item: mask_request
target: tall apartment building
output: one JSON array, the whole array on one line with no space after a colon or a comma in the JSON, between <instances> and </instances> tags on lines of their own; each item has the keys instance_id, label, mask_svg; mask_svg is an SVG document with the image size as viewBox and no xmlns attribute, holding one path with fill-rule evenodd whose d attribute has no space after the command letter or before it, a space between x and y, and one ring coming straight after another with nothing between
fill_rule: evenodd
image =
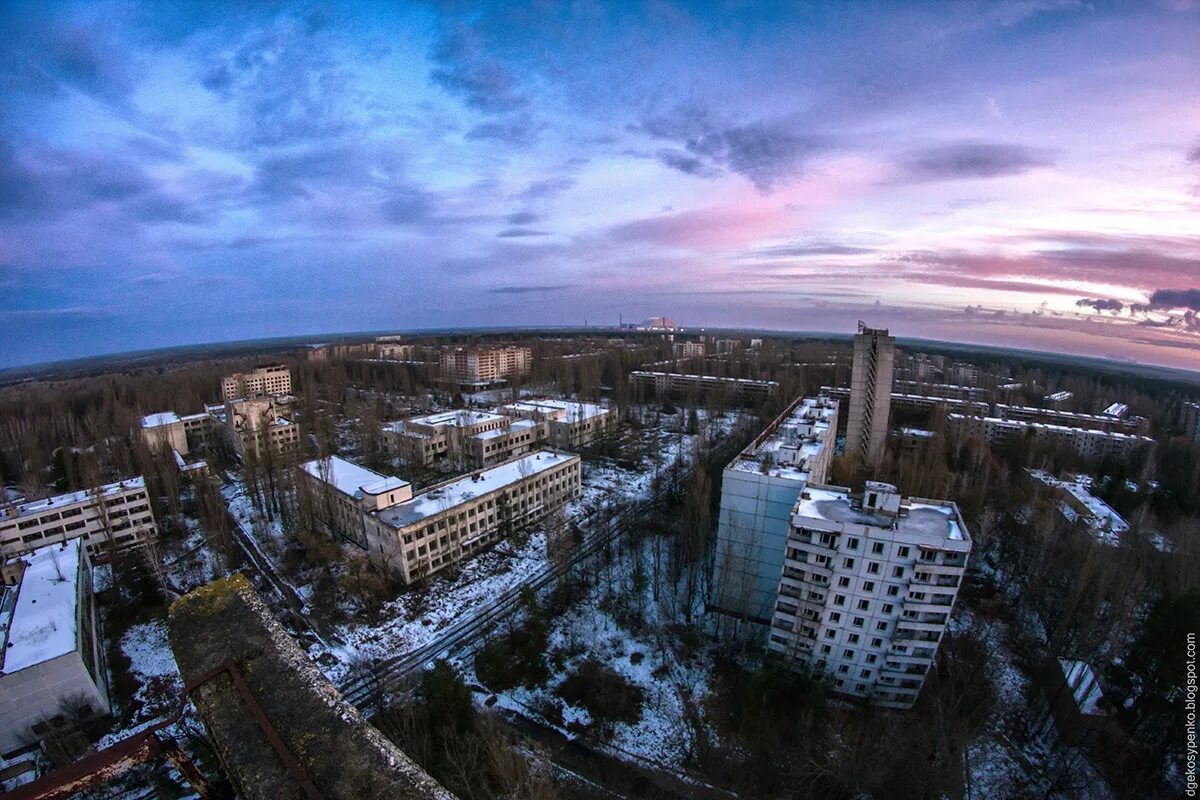
<instances>
[{"instance_id":1,"label":"tall apartment building","mask_svg":"<svg viewBox=\"0 0 1200 800\"><path fill-rule=\"evenodd\" d=\"M51 544L60 544L77 539L83 540L92 561L107 560L111 550L124 551L141 545L158 534L143 478L138 476L120 482L99 486L94 489L63 494L40 500L0 505L0 555L7 557L21 555Z\"/></svg>"},{"instance_id":2,"label":"tall apartment building","mask_svg":"<svg viewBox=\"0 0 1200 800\"><path fill-rule=\"evenodd\" d=\"M455 348L444 351L441 356L440 363L443 377L449 380L472 384L486 384L529 372L532 360L530 347L485 347Z\"/></svg>"},{"instance_id":3,"label":"tall apartment building","mask_svg":"<svg viewBox=\"0 0 1200 800\"><path fill-rule=\"evenodd\" d=\"M769 650L828 676L836 694L888 708L903 709L912 707L932 665L954 606L972 544L965 525L954 502L902 498L894 485L868 481L861 495L843 487L808 484L793 510L768 646Z\"/></svg>"},{"instance_id":4,"label":"tall apartment building","mask_svg":"<svg viewBox=\"0 0 1200 800\"><path fill-rule=\"evenodd\" d=\"M290 395L292 391L292 381L289 367L285 364L258 366L252 372L236 373L225 377L222 382L223 400L229 401L241 398L251 398L266 395Z\"/></svg>"},{"instance_id":5,"label":"tall apartment building","mask_svg":"<svg viewBox=\"0 0 1200 800\"><path fill-rule=\"evenodd\" d=\"M703 358L706 354L706 344L702 341L688 341L686 342L677 342L673 343L673 354L675 358L694 358L698 357Z\"/></svg>"},{"instance_id":6,"label":"tall apartment building","mask_svg":"<svg viewBox=\"0 0 1200 800\"><path fill-rule=\"evenodd\" d=\"M1181 415L1184 434L1189 441L1200 442L1200 403L1192 402L1184 402Z\"/></svg>"},{"instance_id":7,"label":"tall apartment building","mask_svg":"<svg viewBox=\"0 0 1200 800\"><path fill-rule=\"evenodd\" d=\"M1127 461L1139 456L1155 444L1155 440L1144 436L1116 431L1085 428L1055 424L950 413L946 416L950 426L960 434L984 439L992 446L1008 445L1022 439L1071 447L1081 456L1088 459L1100 459L1110 456Z\"/></svg>"},{"instance_id":8,"label":"tall apartment building","mask_svg":"<svg viewBox=\"0 0 1200 800\"><path fill-rule=\"evenodd\" d=\"M716 553L708 609L736 621L765 626L770 625L786 547L792 510L807 482L825 483L833 454L839 409L839 402L823 397L799 397L723 470Z\"/></svg>"},{"instance_id":9,"label":"tall apartment building","mask_svg":"<svg viewBox=\"0 0 1200 800\"><path fill-rule=\"evenodd\" d=\"M543 450L427 488L416 495L406 481L376 473L336 457L308 462L298 467L298 475L311 492L314 511L332 533L363 548L367 556L408 583L438 571L518 530L534 523L578 495L581 477L579 456L556 451Z\"/></svg>"},{"instance_id":10,"label":"tall apartment building","mask_svg":"<svg viewBox=\"0 0 1200 800\"><path fill-rule=\"evenodd\" d=\"M90 579L91 571L88 556L79 539L68 542L43 546L21 557L6 561L2 566L4 580L0 587L0 757L31 745L58 728L65 707L99 716L111 711L104 654L98 634L98 622ZM71 732L56 730L60 736Z\"/></svg>"},{"instance_id":11,"label":"tall apartment building","mask_svg":"<svg viewBox=\"0 0 1200 800\"><path fill-rule=\"evenodd\" d=\"M886 329L871 329L860 322L858 333L854 337L854 349L845 453L859 457L868 464L876 464L882 454L888 431L895 351L895 340Z\"/></svg>"}]
</instances>

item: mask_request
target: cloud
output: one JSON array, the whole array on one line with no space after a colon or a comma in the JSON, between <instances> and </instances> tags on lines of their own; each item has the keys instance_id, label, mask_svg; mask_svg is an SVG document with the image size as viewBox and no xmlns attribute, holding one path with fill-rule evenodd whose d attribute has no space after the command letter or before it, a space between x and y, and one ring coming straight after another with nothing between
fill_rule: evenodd
<instances>
[{"instance_id":1,"label":"cloud","mask_svg":"<svg viewBox=\"0 0 1200 800\"><path fill-rule=\"evenodd\" d=\"M484 113L497 114L514 111L528 105L528 99L520 90L513 72L500 60L483 53L476 37L468 28L459 27L442 38L430 55L438 66L431 72L431 80L443 89L462 98L468 106Z\"/></svg>"},{"instance_id":2,"label":"cloud","mask_svg":"<svg viewBox=\"0 0 1200 800\"><path fill-rule=\"evenodd\" d=\"M535 121L530 113L523 111L488 120L473 127L464 135L467 140L492 140L515 146L526 146L533 143L546 125Z\"/></svg>"},{"instance_id":3,"label":"cloud","mask_svg":"<svg viewBox=\"0 0 1200 800\"><path fill-rule=\"evenodd\" d=\"M533 211L524 210L512 213L506 218L508 223L512 225L519 226L527 225L537 221L541 218Z\"/></svg>"},{"instance_id":4,"label":"cloud","mask_svg":"<svg viewBox=\"0 0 1200 800\"><path fill-rule=\"evenodd\" d=\"M688 174L711 177L731 171L746 178L762 193L768 193L798 175L808 157L828 148L830 143L826 137L799 130L798 122L781 119L773 119L739 123L725 121L704 105L680 105L664 114L645 118L630 128L657 139L670 140L682 146L684 151L660 150L655 156L666 165Z\"/></svg>"},{"instance_id":5,"label":"cloud","mask_svg":"<svg viewBox=\"0 0 1200 800\"><path fill-rule=\"evenodd\" d=\"M575 178L563 176L536 180L530 183L527 188L518 195L519 199L525 201L550 199L575 186L577 182Z\"/></svg>"},{"instance_id":6,"label":"cloud","mask_svg":"<svg viewBox=\"0 0 1200 800\"><path fill-rule=\"evenodd\" d=\"M801 258L811 256L837 256L870 255L877 251L873 248L828 242L812 242L808 243L798 243L761 247L750 250L742 255L749 257L794 257Z\"/></svg>"},{"instance_id":7,"label":"cloud","mask_svg":"<svg viewBox=\"0 0 1200 800\"><path fill-rule=\"evenodd\" d=\"M550 235L550 233L546 231L518 227L506 229L496 235L501 238L513 238L540 237Z\"/></svg>"},{"instance_id":8,"label":"cloud","mask_svg":"<svg viewBox=\"0 0 1200 800\"><path fill-rule=\"evenodd\" d=\"M551 285L502 286L489 290L494 294L507 294L516 295L541 292L556 292L574 288L574 284L555 284Z\"/></svg>"},{"instance_id":9,"label":"cloud","mask_svg":"<svg viewBox=\"0 0 1200 800\"><path fill-rule=\"evenodd\" d=\"M1050 151L1019 145L979 141L960 141L953 143L909 151L898 158L896 165L899 172L898 182L916 183L993 178L1021 174L1037 169L1053 166L1055 162Z\"/></svg>"},{"instance_id":10,"label":"cloud","mask_svg":"<svg viewBox=\"0 0 1200 800\"><path fill-rule=\"evenodd\" d=\"M1200 142L1197 142L1190 150L1187 155L1187 161L1192 164L1196 165L1200 165Z\"/></svg>"},{"instance_id":11,"label":"cloud","mask_svg":"<svg viewBox=\"0 0 1200 800\"><path fill-rule=\"evenodd\" d=\"M1091 307L1097 312L1106 311L1119 312L1123 310L1125 306L1121 301L1109 298L1082 298L1076 302L1076 307Z\"/></svg>"}]
</instances>

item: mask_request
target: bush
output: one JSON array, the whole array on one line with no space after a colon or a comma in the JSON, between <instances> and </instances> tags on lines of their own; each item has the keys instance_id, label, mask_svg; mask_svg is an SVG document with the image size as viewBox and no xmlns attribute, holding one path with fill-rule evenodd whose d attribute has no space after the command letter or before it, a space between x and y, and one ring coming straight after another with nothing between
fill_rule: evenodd
<instances>
[{"instance_id":1,"label":"bush","mask_svg":"<svg viewBox=\"0 0 1200 800\"><path fill-rule=\"evenodd\" d=\"M488 641L478 652L475 659L476 674L485 685L494 691L500 691L521 685L532 687L545 681L549 676L545 656L548 644L548 626L532 592L527 587L522 595L526 611L525 623L513 627L504 635Z\"/></svg>"},{"instance_id":2,"label":"bush","mask_svg":"<svg viewBox=\"0 0 1200 800\"><path fill-rule=\"evenodd\" d=\"M592 658L588 658L581 662L557 689L557 694L570 704L584 707L597 723L624 722L632 724L638 722L642 715L642 706L645 700L644 691L608 666Z\"/></svg>"}]
</instances>

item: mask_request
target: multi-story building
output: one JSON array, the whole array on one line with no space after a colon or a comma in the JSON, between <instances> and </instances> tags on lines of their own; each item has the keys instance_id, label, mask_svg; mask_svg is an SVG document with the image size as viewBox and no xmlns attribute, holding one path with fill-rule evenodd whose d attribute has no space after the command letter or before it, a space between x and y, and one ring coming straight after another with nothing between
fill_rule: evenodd
<instances>
[{"instance_id":1,"label":"multi-story building","mask_svg":"<svg viewBox=\"0 0 1200 800\"><path fill-rule=\"evenodd\" d=\"M1182 425L1185 437L1190 441L1195 442L1200 442L1200 403L1187 401L1183 403L1181 418L1182 416Z\"/></svg>"},{"instance_id":2,"label":"multi-story building","mask_svg":"<svg viewBox=\"0 0 1200 800\"><path fill-rule=\"evenodd\" d=\"M854 337L854 349L845 452L870 464L876 464L882 454L888 431L895 351L895 340L886 329L871 329L860 323L858 332Z\"/></svg>"},{"instance_id":3,"label":"multi-story building","mask_svg":"<svg viewBox=\"0 0 1200 800\"><path fill-rule=\"evenodd\" d=\"M91 570L86 550L78 539L60 544L46 545L2 565L4 581L0 588L0 756L31 746L53 731L61 737L71 733L70 726L91 717L109 713L110 708L104 652L98 634L98 622L90 580Z\"/></svg>"},{"instance_id":4,"label":"multi-story building","mask_svg":"<svg viewBox=\"0 0 1200 800\"><path fill-rule=\"evenodd\" d=\"M1132 434L1141 434L1149 431L1149 419L1137 416L1122 416L1064 411L1053 408L1044 408L997 403L994 408L995 416L1003 419L1056 424L1069 427L1109 431L1117 431Z\"/></svg>"},{"instance_id":5,"label":"multi-story building","mask_svg":"<svg viewBox=\"0 0 1200 800\"><path fill-rule=\"evenodd\" d=\"M189 450L188 441L185 426L180 416L172 412L162 412L145 416L142 420L141 427L143 437L150 449L155 450L166 447L182 454L187 454Z\"/></svg>"},{"instance_id":6,"label":"multi-story building","mask_svg":"<svg viewBox=\"0 0 1200 800\"><path fill-rule=\"evenodd\" d=\"M997 446L1010 444L1023 439L1071 447L1081 456L1088 459L1101 459L1109 456L1128 461L1142 454L1155 444L1155 440L1144 436L1119 432L1076 427L1054 424L950 413L947 417L950 424L959 434L985 439L990 445Z\"/></svg>"},{"instance_id":7,"label":"multi-story building","mask_svg":"<svg viewBox=\"0 0 1200 800\"><path fill-rule=\"evenodd\" d=\"M829 677L834 693L889 708L911 708L932 665L954 605L971 548L971 538L954 502L903 498L893 485L869 481L861 494L844 487L808 484L793 510L768 647L772 651Z\"/></svg>"},{"instance_id":8,"label":"multi-story building","mask_svg":"<svg viewBox=\"0 0 1200 800\"><path fill-rule=\"evenodd\" d=\"M896 392L891 392L889 406L926 411L937 409L966 413L987 414L992 406L983 400L967 400L931 395L915 395ZM848 401L851 396L851 390L844 387L821 386L821 393L840 400Z\"/></svg>"},{"instance_id":9,"label":"multi-story building","mask_svg":"<svg viewBox=\"0 0 1200 800\"><path fill-rule=\"evenodd\" d=\"M764 627L770 625L786 547L792 510L807 482L825 483L834 449L839 403L824 397L799 397L723 470L716 553L707 608L733 621Z\"/></svg>"},{"instance_id":10,"label":"multi-story building","mask_svg":"<svg viewBox=\"0 0 1200 800\"><path fill-rule=\"evenodd\" d=\"M382 430L384 439L390 450L398 455L411 465L428 466L438 459L448 456L456 456L465 459L473 448L469 447L468 440L481 434L506 430L510 420L505 415L490 412L466 410L455 410L420 416L384 424Z\"/></svg>"},{"instance_id":11,"label":"multi-story building","mask_svg":"<svg viewBox=\"0 0 1200 800\"><path fill-rule=\"evenodd\" d=\"M1045 396L1044 401L1048 403L1053 409L1060 409L1070 401L1074 396L1071 391L1061 390Z\"/></svg>"},{"instance_id":12,"label":"multi-story building","mask_svg":"<svg viewBox=\"0 0 1200 800\"><path fill-rule=\"evenodd\" d=\"M945 375L947 382L955 384L970 386L976 386L979 382L981 373L979 367L973 364L962 362L954 362L950 367L945 370Z\"/></svg>"},{"instance_id":13,"label":"multi-story building","mask_svg":"<svg viewBox=\"0 0 1200 800\"><path fill-rule=\"evenodd\" d=\"M528 373L532 362L531 350L527 347L487 347L453 348L442 353L440 361L443 378L465 384L487 384L497 382L512 376Z\"/></svg>"},{"instance_id":14,"label":"multi-story building","mask_svg":"<svg viewBox=\"0 0 1200 800\"><path fill-rule=\"evenodd\" d=\"M987 390L979 387L954 384L932 383L919 380L895 380L893 386L893 394L904 394L978 401L986 400L988 394Z\"/></svg>"},{"instance_id":15,"label":"multi-story building","mask_svg":"<svg viewBox=\"0 0 1200 800\"><path fill-rule=\"evenodd\" d=\"M591 403L552 399L533 399L520 401L503 407L499 410L516 418L532 421L545 426L546 439L555 449L574 450L591 445L598 438L615 427L619 420L604 406Z\"/></svg>"},{"instance_id":16,"label":"multi-story building","mask_svg":"<svg viewBox=\"0 0 1200 800\"><path fill-rule=\"evenodd\" d=\"M414 495L408 482L379 474L336 457L304 463L297 468L302 482L311 493L311 501L318 518L334 534L362 548L370 558L408 583L440 570L512 533L537 521L578 495L581 477L579 456L558 451L542 450L429 487Z\"/></svg>"},{"instance_id":17,"label":"multi-story building","mask_svg":"<svg viewBox=\"0 0 1200 800\"><path fill-rule=\"evenodd\" d=\"M244 398L251 398L266 395L290 395L292 391L292 382L290 368L285 364L258 366L253 371L233 374L223 378L222 385L223 400L228 401Z\"/></svg>"},{"instance_id":18,"label":"multi-story building","mask_svg":"<svg viewBox=\"0 0 1200 800\"><path fill-rule=\"evenodd\" d=\"M1086 526L1100 543L1116 546L1120 544L1121 536L1129 530L1128 522L1102 499L1092 494L1091 478L1083 475L1071 476L1065 479L1060 479L1043 470L1027 469L1026 471L1034 481L1050 489L1053 494L1057 507L1065 519L1072 523L1079 522Z\"/></svg>"},{"instance_id":19,"label":"multi-story building","mask_svg":"<svg viewBox=\"0 0 1200 800\"><path fill-rule=\"evenodd\" d=\"M706 344L702 341L673 342L673 354L675 358L703 358L706 354Z\"/></svg>"},{"instance_id":20,"label":"multi-story building","mask_svg":"<svg viewBox=\"0 0 1200 800\"><path fill-rule=\"evenodd\" d=\"M742 348L742 341L735 339L723 338L714 340L714 345L715 353L720 354L728 354L736 352Z\"/></svg>"},{"instance_id":21,"label":"multi-story building","mask_svg":"<svg viewBox=\"0 0 1200 800\"><path fill-rule=\"evenodd\" d=\"M0 505L0 554L6 557L24 554L50 544L59 544L82 538L91 560L104 561L114 549L119 552L136 547L157 536L158 532L143 478L137 477L94 488L21 503Z\"/></svg>"},{"instance_id":22,"label":"multi-story building","mask_svg":"<svg viewBox=\"0 0 1200 800\"><path fill-rule=\"evenodd\" d=\"M695 397L706 400L716 397L724 397L733 402L756 405L761 403L778 392L779 384L774 381L769 381L695 374L637 370L629 373L632 387L646 396L658 396Z\"/></svg>"},{"instance_id":23,"label":"multi-story building","mask_svg":"<svg viewBox=\"0 0 1200 800\"><path fill-rule=\"evenodd\" d=\"M296 452L300 446L300 426L282 415L291 407L286 403L280 405L279 398L268 396L249 399L239 399L226 402L223 417L230 441L238 454L243 457L250 454L261 458L269 445L272 454L284 454Z\"/></svg>"}]
</instances>

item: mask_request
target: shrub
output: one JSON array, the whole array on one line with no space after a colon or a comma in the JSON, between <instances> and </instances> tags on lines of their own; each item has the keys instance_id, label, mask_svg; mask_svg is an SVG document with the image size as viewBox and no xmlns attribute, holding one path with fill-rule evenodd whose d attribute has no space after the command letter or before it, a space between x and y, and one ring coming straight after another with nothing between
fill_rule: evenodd
<instances>
[{"instance_id":1,"label":"shrub","mask_svg":"<svg viewBox=\"0 0 1200 800\"><path fill-rule=\"evenodd\" d=\"M583 660L567 677L557 690L557 694L570 704L584 707L597 723L624 722L632 724L640 720L645 699L643 690L629 681L610 667L592 658Z\"/></svg>"}]
</instances>

